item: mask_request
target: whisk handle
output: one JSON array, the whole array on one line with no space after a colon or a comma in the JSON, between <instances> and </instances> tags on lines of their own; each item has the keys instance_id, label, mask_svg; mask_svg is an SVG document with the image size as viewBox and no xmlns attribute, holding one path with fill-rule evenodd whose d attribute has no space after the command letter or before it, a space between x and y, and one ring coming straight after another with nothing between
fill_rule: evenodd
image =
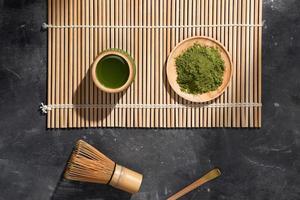
<instances>
[{"instance_id":1,"label":"whisk handle","mask_svg":"<svg viewBox=\"0 0 300 200\"><path fill-rule=\"evenodd\" d=\"M130 193L133 194L138 192L142 183L143 175L120 165L116 164L115 170L113 175L109 183L110 185L114 187Z\"/></svg>"}]
</instances>

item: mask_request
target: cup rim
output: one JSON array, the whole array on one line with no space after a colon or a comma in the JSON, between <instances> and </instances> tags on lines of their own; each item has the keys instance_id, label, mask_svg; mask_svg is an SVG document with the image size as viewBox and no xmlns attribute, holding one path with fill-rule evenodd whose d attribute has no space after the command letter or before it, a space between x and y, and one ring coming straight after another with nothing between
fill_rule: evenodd
<instances>
[{"instance_id":1,"label":"cup rim","mask_svg":"<svg viewBox=\"0 0 300 200\"><path fill-rule=\"evenodd\" d=\"M110 93L118 93L123 91L127 89L133 81L134 79L134 64L126 54L121 52L117 50L107 50L109 51L105 51L99 54L94 61L92 67L92 78L95 85L100 89L105 92ZM128 66L129 70L129 74L128 79L125 84L118 88L110 88L103 85L98 79L96 73L98 63L102 60L101 59L109 55L115 55L119 56L125 60Z\"/></svg>"}]
</instances>

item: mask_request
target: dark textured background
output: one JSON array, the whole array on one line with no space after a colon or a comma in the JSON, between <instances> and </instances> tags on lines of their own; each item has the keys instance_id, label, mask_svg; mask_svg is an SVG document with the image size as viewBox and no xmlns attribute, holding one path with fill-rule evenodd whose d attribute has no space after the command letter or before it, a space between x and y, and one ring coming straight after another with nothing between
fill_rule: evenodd
<instances>
[{"instance_id":1,"label":"dark textured background","mask_svg":"<svg viewBox=\"0 0 300 200\"><path fill-rule=\"evenodd\" d=\"M236 200L251 199L300 200L300 32L300 0L264 0L263 61L263 128L259 130L235 129L153 130L117 129L48 130L46 130L45 123L46 118L40 114L38 107L41 102L46 100L47 34L40 32L40 26L46 19L46 0L0 0L0 199L16 200L23 199L29 200L60 199L131 199L135 200L150 199L163 199L199 177L208 170L216 166L220 167L223 173L222 177L189 194L184 199L231 199ZM59 179L75 142L80 138L85 139L118 162L143 173L144 180L140 193L130 196L106 186L69 182Z\"/></svg>"}]
</instances>

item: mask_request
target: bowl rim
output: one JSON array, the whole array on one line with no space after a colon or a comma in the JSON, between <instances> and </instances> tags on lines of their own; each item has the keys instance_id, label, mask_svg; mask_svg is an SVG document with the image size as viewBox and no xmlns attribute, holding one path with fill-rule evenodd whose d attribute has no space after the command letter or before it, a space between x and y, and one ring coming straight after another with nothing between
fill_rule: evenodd
<instances>
[{"instance_id":1,"label":"bowl rim","mask_svg":"<svg viewBox=\"0 0 300 200\"><path fill-rule=\"evenodd\" d=\"M215 99L222 95L229 85L231 81L233 74L233 64L232 59L230 54L221 42L218 41L213 38L205 36L194 36L186 39L177 44L170 54L168 58L165 70L166 70L167 78L169 83L171 87L175 92L178 95L183 98L192 102L199 103L203 103L214 100ZM192 40L198 40L196 39L203 40L207 40L215 44L222 49L222 52L225 53L226 57L227 57L229 62L229 66L224 66L229 68L230 72L228 80L224 80L218 89L205 93L201 94L190 94L182 91L177 87L181 88L180 87L175 79L175 83L169 79L171 79L170 71L170 67L174 67L170 64L174 58L174 54L177 50L178 48ZM225 86L223 86L223 90L218 90L223 85L224 81L227 81ZM212 94L215 93L217 94L211 96L208 94ZM210 96L205 98L200 98L204 96ZM224 75L225 77L225 73L224 71Z\"/></svg>"},{"instance_id":2,"label":"bowl rim","mask_svg":"<svg viewBox=\"0 0 300 200\"><path fill-rule=\"evenodd\" d=\"M101 90L108 93L117 93L121 92L125 90L130 86L134 79L135 75L134 65L133 61L128 57L130 56L118 50L108 50L102 52L97 56L92 65L92 78L95 85ZM98 63L102 60L101 59L109 55L115 55L119 56L125 60L128 65L129 70L129 74L128 79L125 84L118 88L110 88L103 85L98 79L96 73Z\"/></svg>"}]
</instances>

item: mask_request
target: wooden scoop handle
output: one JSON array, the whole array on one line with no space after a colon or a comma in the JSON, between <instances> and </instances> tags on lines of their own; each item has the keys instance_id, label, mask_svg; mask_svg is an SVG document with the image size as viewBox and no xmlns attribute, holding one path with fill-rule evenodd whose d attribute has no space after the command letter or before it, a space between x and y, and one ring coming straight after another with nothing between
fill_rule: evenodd
<instances>
[{"instance_id":1,"label":"wooden scoop handle","mask_svg":"<svg viewBox=\"0 0 300 200\"><path fill-rule=\"evenodd\" d=\"M168 200L176 200L181 197L207 182L212 180L216 178L221 175L221 173L219 169L213 169L205 175L193 183L183 189L167 199Z\"/></svg>"}]
</instances>

